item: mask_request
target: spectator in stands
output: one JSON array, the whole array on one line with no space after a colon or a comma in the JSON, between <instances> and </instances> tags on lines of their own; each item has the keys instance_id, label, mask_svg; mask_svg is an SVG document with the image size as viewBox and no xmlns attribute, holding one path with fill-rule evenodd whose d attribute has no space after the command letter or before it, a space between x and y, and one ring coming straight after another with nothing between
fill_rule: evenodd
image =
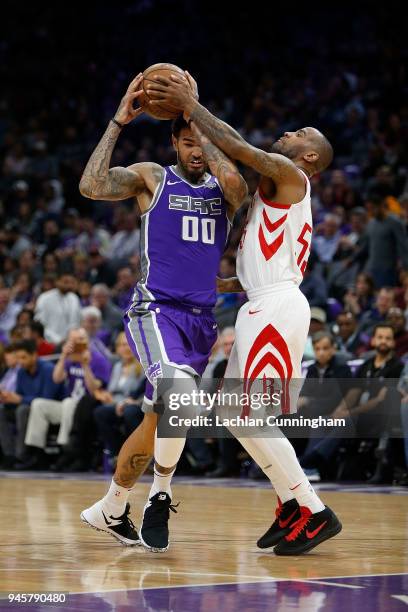
<instances>
[{"instance_id":1,"label":"spectator in stands","mask_svg":"<svg viewBox=\"0 0 408 612\"><path fill-rule=\"evenodd\" d=\"M43 357L55 353L56 345L52 343L46 341L44 337L44 328L43 324L39 321L32 321L24 327L23 337L27 340L33 340L36 344L37 349L37 353L39 357Z\"/></svg>"},{"instance_id":2,"label":"spectator in stands","mask_svg":"<svg viewBox=\"0 0 408 612\"><path fill-rule=\"evenodd\" d=\"M400 219L393 215L388 213L386 199L374 195L371 199L373 218L368 222L361 246L354 258L361 261L366 261L365 270L372 276L377 287L397 285L397 262L400 261L402 268L408 271L408 243L405 229Z\"/></svg>"},{"instance_id":3,"label":"spectator in stands","mask_svg":"<svg viewBox=\"0 0 408 612\"><path fill-rule=\"evenodd\" d=\"M352 376L349 366L339 359L336 355L336 343L334 338L327 330L315 333L312 339L316 360L308 367L305 382L302 388L298 404L298 408L303 416L310 418L329 415L337 408L348 389L348 381ZM303 455L305 461L305 465L301 461L302 467L307 467L307 458L321 441L326 429L322 428L310 429L308 433L309 439ZM329 470L321 476L325 479L329 474Z\"/></svg>"},{"instance_id":4,"label":"spectator in stands","mask_svg":"<svg viewBox=\"0 0 408 612\"><path fill-rule=\"evenodd\" d=\"M387 430L390 418L392 391L383 380L388 379L398 379L404 366L394 353L395 344L393 327L385 323L379 323L375 328L372 339L372 345L375 351L375 356L367 360L357 369L354 383L332 414L333 418L346 418L346 430L351 437L364 438L380 438ZM342 442L340 437L328 435L325 439L319 442L308 456L303 457L302 465L306 468L313 468L318 469L321 475L325 474L328 466ZM380 474L376 474L376 479L384 480L384 471Z\"/></svg>"},{"instance_id":5,"label":"spectator in stands","mask_svg":"<svg viewBox=\"0 0 408 612\"><path fill-rule=\"evenodd\" d=\"M316 307L311 307L311 318L308 336L307 339L303 359L305 360L314 359L315 357L312 339L314 335L318 332L326 331L327 317L326 312L322 308Z\"/></svg>"},{"instance_id":6,"label":"spectator in stands","mask_svg":"<svg viewBox=\"0 0 408 612\"><path fill-rule=\"evenodd\" d=\"M4 333L7 336L16 323L17 316L21 309L21 305L11 300L10 290L6 288L0 288L0 332Z\"/></svg>"},{"instance_id":7,"label":"spectator in stands","mask_svg":"<svg viewBox=\"0 0 408 612\"><path fill-rule=\"evenodd\" d=\"M53 367L51 363L38 359L35 342L26 340L19 343L15 346L17 361L20 368L17 374L16 391L0 390L0 442L3 453L11 462L14 458L22 459L24 452L24 440L31 402L38 397L43 397L49 399L59 399L63 391L62 386L54 382L52 377Z\"/></svg>"},{"instance_id":8,"label":"spectator in stands","mask_svg":"<svg viewBox=\"0 0 408 612\"><path fill-rule=\"evenodd\" d=\"M219 454L217 462L217 466L214 471L209 471L206 475L212 478L220 478L239 475L240 467L240 462L238 459L238 453L242 448L236 439L229 437L228 431L225 431L225 437L217 439L219 450ZM223 350L224 357L215 367L213 373L214 381L218 389L219 382L224 376L228 361L235 339L235 329L232 327L227 327L220 333L220 344ZM208 463L212 462L211 454L207 450L208 454L206 460ZM189 442L193 442L192 438Z\"/></svg>"},{"instance_id":9,"label":"spectator in stands","mask_svg":"<svg viewBox=\"0 0 408 612\"><path fill-rule=\"evenodd\" d=\"M408 353L408 332L406 328L406 324L404 312L400 308L392 307L387 312L386 322L391 325L394 329L395 349L395 353L397 357L401 358Z\"/></svg>"},{"instance_id":10,"label":"spectator in stands","mask_svg":"<svg viewBox=\"0 0 408 612\"><path fill-rule=\"evenodd\" d=\"M61 356L53 368L52 378L56 384L61 384L66 381L68 396L61 401L45 398L40 395L32 401L25 439L25 460L19 469L38 469L46 466L44 450L46 446L47 433L50 425L60 425L57 443L63 447L67 445L74 415L75 409L80 399L87 393L93 396L101 384L101 380L106 377L105 371L106 367L103 358L96 352L90 350L88 336L83 327L70 331L68 338L62 348Z\"/></svg>"},{"instance_id":11,"label":"spectator in stands","mask_svg":"<svg viewBox=\"0 0 408 612\"><path fill-rule=\"evenodd\" d=\"M394 289L387 287L383 287L378 293L373 307L365 312L360 318L359 327L359 332L361 335L363 342L369 342L372 331L377 324L386 320L387 314L390 309L394 304Z\"/></svg>"},{"instance_id":12,"label":"spectator in stands","mask_svg":"<svg viewBox=\"0 0 408 612\"><path fill-rule=\"evenodd\" d=\"M107 346L111 335L110 330L102 327L102 316L100 310L95 306L87 306L81 310L81 323L89 337L90 345L93 350L97 351L110 361L114 360L112 353Z\"/></svg>"},{"instance_id":13,"label":"spectator in stands","mask_svg":"<svg viewBox=\"0 0 408 612\"><path fill-rule=\"evenodd\" d=\"M143 414L139 405L135 403L135 392L142 396L144 392L144 384L140 385L144 380L143 370L140 364L135 358L128 344L125 333L121 332L118 336L115 344L116 354L121 360L114 364L107 390L99 389L94 394L96 399L102 403L94 410L94 416L104 448L111 460L117 455L124 439L121 429L123 424L125 439L139 425L143 418Z\"/></svg>"},{"instance_id":14,"label":"spectator in stands","mask_svg":"<svg viewBox=\"0 0 408 612\"><path fill-rule=\"evenodd\" d=\"M30 248L32 244L30 240L20 232L20 228L17 220L15 219L7 222L4 227L5 237L6 242L8 247L8 254L13 260L18 261L21 256L26 250Z\"/></svg>"},{"instance_id":15,"label":"spectator in stands","mask_svg":"<svg viewBox=\"0 0 408 612\"><path fill-rule=\"evenodd\" d=\"M11 300L18 304L20 304L23 306L32 299L32 285L31 280L29 274L23 272L18 275L11 289Z\"/></svg>"},{"instance_id":16,"label":"spectator in stands","mask_svg":"<svg viewBox=\"0 0 408 612\"><path fill-rule=\"evenodd\" d=\"M401 402L401 421L403 434L404 444L404 452L406 473L404 479L404 481L399 483L400 484L408 485L408 362L406 362L399 381L398 385L398 389L402 397Z\"/></svg>"},{"instance_id":17,"label":"spectator in stands","mask_svg":"<svg viewBox=\"0 0 408 612\"><path fill-rule=\"evenodd\" d=\"M97 284L92 287L90 298L91 298L91 305L98 308L102 317L101 324L102 328L111 332L114 333L122 329L123 325L123 313L112 301L110 297L110 291L106 284Z\"/></svg>"},{"instance_id":18,"label":"spectator in stands","mask_svg":"<svg viewBox=\"0 0 408 612\"><path fill-rule=\"evenodd\" d=\"M310 307L324 308L327 304L328 293L327 289L327 285L321 270L318 265L318 260L314 251L312 251L309 258L308 265L305 270L302 283L301 283L300 288L302 292L308 300Z\"/></svg>"},{"instance_id":19,"label":"spectator in stands","mask_svg":"<svg viewBox=\"0 0 408 612\"><path fill-rule=\"evenodd\" d=\"M355 356L360 348L363 346L359 336L357 320L354 314L348 311L343 311L337 316L336 323L338 330L335 339L338 349L341 352L349 359Z\"/></svg>"},{"instance_id":20,"label":"spectator in stands","mask_svg":"<svg viewBox=\"0 0 408 612\"><path fill-rule=\"evenodd\" d=\"M40 321L44 325L45 333L45 339L50 342L58 345L66 338L70 330L80 326L81 311L79 298L72 290L75 279L71 274L66 273L62 273L58 278L55 288L40 295L37 301L35 309L35 319Z\"/></svg>"},{"instance_id":21,"label":"spectator in stands","mask_svg":"<svg viewBox=\"0 0 408 612\"><path fill-rule=\"evenodd\" d=\"M111 238L108 231L96 225L95 220L91 217L85 217L81 219L81 228L82 230L76 240L75 245L76 250L85 254L91 254L92 250L95 249L104 257L109 256L110 250Z\"/></svg>"},{"instance_id":22,"label":"spectator in stands","mask_svg":"<svg viewBox=\"0 0 408 612\"><path fill-rule=\"evenodd\" d=\"M99 245L97 244L90 244L89 249L89 270L87 278L92 284L101 283L106 284L111 287L114 284L115 276L113 269L113 262L109 262L107 258L103 253Z\"/></svg>"},{"instance_id":23,"label":"spectator in stands","mask_svg":"<svg viewBox=\"0 0 408 612\"><path fill-rule=\"evenodd\" d=\"M124 218L124 225L123 229L117 232L112 236L108 253L108 256L116 261L119 266L127 262L130 257L135 253L139 253L140 245L140 230L138 226L138 218L136 214L128 211Z\"/></svg>"},{"instance_id":24,"label":"spectator in stands","mask_svg":"<svg viewBox=\"0 0 408 612\"><path fill-rule=\"evenodd\" d=\"M373 307L375 288L373 279L369 274L363 273L359 273L356 278L355 286L350 286L343 298L345 309L351 312L359 319L363 312L372 308Z\"/></svg>"},{"instance_id":25,"label":"spectator in stands","mask_svg":"<svg viewBox=\"0 0 408 612\"><path fill-rule=\"evenodd\" d=\"M27 308L23 308L19 313L16 320L16 324L20 326L26 326L31 324L31 323L34 319L34 315L33 311Z\"/></svg>"},{"instance_id":26,"label":"spectator in stands","mask_svg":"<svg viewBox=\"0 0 408 612\"><path fill-rule=\"evenodd\" d=\"M79 398L75 408L68 444L64 447L62 455L56 466L57 469L87 470L93 459L93 444L95 440L95 432L93 415L95 408L100 402L95 395L95 388L87 383L87 379L77 366L69 361L67 377L71 379L75 376L84 378L84 383L78 380L74 383L80 389ZM80 332L86 337L86 350L90 352L90 369L97 381L97 389L101 390L106 388L110 379L112 367L112 363L94 344L85 329ZM94 306L89 308L97 310ZM72 391L76 396L76 390Z\"/></svg>"},{"instance_id":27,"label":"spectator in stands","mask_svg":"<svg viewBox=\"0 0 408 612\"><path fill-rule=\"evenodd\" d=\"M316 253L320 261L324 263L328 263L332 261L338 247L341 236L340 226L341 222L338 216L330 213L327 213L324 218L321 228L316 229L320 232L313 239L313 249Z\"/></svg>"},{"instance_id":28,"label":"spectator in stands","mask_svg":"<svg viewBox=\"0 0 408 612\"><path fill-rule=\"evenodd\" d=\"M18 361L17 363L16 347L14 344L10 344L4 348L4 354L3 354L5 369L2 368L0 384L0 390L11 391L16 391L17 375L19 368Z\"/></svg>"},{"instance_id":29,"label":"spectator in stands","mask_svg":"<svg viewBox=\"0 0 408 612\"><path fill-rule=\"evenodd\" d=\"M130 267L126 266L127 267L120 268L117 273L117 281L113 291L114 301L123 312L124 312L130 304L132 300L135 289L136 279Z\"/></svg>"}]
</instances>

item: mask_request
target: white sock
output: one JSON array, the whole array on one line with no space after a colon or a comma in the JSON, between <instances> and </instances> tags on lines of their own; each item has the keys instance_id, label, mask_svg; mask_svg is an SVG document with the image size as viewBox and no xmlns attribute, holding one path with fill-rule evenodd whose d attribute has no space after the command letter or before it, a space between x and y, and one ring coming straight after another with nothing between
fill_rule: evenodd
<instances>
[{"instance_id":1,"label":"white sock","mask_svg":"<svg viewBox=\"0 0 408 612\"><path fill-rule=\"evenodd\" d=\"M269 479L277 494L282 504L292 499L295 499L295 495L293 493L289 488L285 477L279 470L276 466L270 464L262 470Z\"/></svg>"},{"instance_id":2,"label":"white sock","mask_svg":"<svg viewBox=\"0 0 408 612\"><path fill-rule=\"evenodd\" d=\"M270 481L277 495L280 499L282 503L295 498L293 493L286 484L286 478L279 470L276 465L272 465L269 458L264 453L265 448L269 448L264 443L260 444L259 442L260 438L238 438L239 441L248 453L256 462L263 471Z\"/></svg>"},{"instance_id":3,"label":"white sock","mask_svg":"<svg viewBox=\"0 0 408 612\"><path fill-rule=\"evenodd\" d=\"M295 496L298 502L299 506L303 506L309 508L313 514L324 510L325 506L317 495L312 486L308 480L306 476L304 476L302 481L293 489L291 489Z\"/></svg>"},{"instance_id":4,"label":"white sock","mask_svg":"<svg viewBox=\"0 0 408 612\"><path fill-rule=\"evenodd\" d=\"M166 492L172 499L171 481L175 471L175 469L169 474L164 475L159 473L155 466L154 473L154 478L152 486L149 495L149 499L155 495L160 492Z\"/></svg>"},{"instance_id":5,"label":"white sock","mask_svg":"<svg viewBox=\"0 0 408 612\"><path fill-rule=\"evenodd\" d=\"M108 513L114 517L120 516L124 513L128 499L131 490L123 487L115 483L113 479L112 479L110 487L108 491L102 500L102 504Z\"/></svg>"}]
</instances>

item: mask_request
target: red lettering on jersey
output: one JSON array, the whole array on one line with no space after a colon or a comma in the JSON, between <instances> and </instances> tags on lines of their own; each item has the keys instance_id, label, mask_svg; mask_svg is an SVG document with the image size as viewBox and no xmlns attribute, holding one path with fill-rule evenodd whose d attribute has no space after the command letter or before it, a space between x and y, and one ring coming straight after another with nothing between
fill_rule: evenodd
<instances>
[{"instance_id":1,"label":"red lettering on jersey","mask_svg":"<svg viewBox=\"0 0 408 612\"><path fill-rule=\"evenodd\" d=\"M308 250L310 251L311 236L312 232L312 227L307 223L305 223L297 240L302 246L302 248L298 256L297 260L297 264L300 268L302 274L303 276L307 265L309 255ZM305 235L308 231L311 235L307 238L305 238Z\"/></svg>"}]
</instances>

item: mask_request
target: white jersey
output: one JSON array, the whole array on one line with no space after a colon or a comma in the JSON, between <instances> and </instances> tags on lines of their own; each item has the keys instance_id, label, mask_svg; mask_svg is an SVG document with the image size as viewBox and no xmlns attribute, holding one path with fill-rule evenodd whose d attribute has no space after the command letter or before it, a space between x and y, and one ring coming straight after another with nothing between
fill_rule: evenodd
<instances>
[{"instance_id":1,"label":"white jersey","mask_svg":"<svg viewBox=\"0 0 408 612\"><path fill-rule=\"evenodd\" d=\"M306 174L302 171L305 178L306 192L301 202L290 205L280 204L266 199L258 187L248 211L246 223L239 246L237 258L237 275L244 289L248 291L267 288L291 281L297 285L301 283L310 252L312 229L312 221L310 187L310 183Z\"/></svg>"}]
</instances>

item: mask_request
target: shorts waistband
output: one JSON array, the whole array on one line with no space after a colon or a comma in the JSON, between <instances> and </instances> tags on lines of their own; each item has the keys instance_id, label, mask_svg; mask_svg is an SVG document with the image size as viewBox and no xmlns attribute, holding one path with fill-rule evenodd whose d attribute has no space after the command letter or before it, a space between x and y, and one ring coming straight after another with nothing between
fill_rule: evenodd
<instances>
[{"instance_id":1,"label":"shorts waistband","mask_svg":"<svg viewBox=\"0 0 408 612\"><path fill-rule=\"evenodd\" d=\"M167 310L173 310L187 312L194 315L204 315L209 316L213 314L213 307L208 307L196 306L188 305L180 303L174 303L158 302L154 301L149 304L148 310L152 310L159 313L162 309L164 313Z\"/></svg>"},{"instance_id":2,"label":"shorts waistband","mask_svg":"<svg viewBox=\"0 0 408 612\"><path fill-rule=\"evenodd\" d=\"M249 300L253 300L263 296L278 293L285 291L299 289L299 285L293 281L283 281L285 282L276 283L272 285L266 285L262 287L254 289L247 290L247 295Z\"/></svg>"}]
</instances>

